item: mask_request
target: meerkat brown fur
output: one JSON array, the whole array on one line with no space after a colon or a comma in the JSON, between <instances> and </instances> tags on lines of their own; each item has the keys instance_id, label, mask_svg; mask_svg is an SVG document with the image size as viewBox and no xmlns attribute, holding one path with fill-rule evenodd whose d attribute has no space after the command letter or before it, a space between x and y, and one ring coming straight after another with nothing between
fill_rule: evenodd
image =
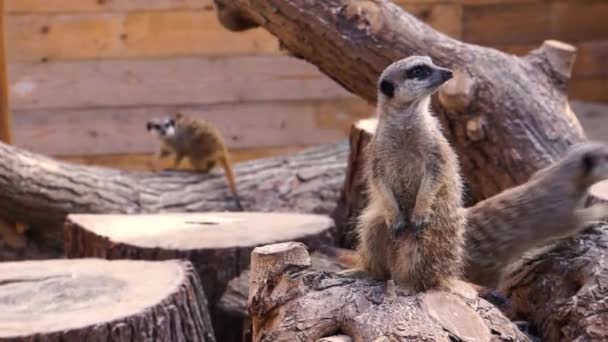
<instances>
[{"instance_id":1,"label":"meerkat brown fur","mask_svg":"<svg viewBox=\"0 0 608 342\"><path fill-rule=\"evenodd\" d=\"M196 120L185 116L180 113L176 113L173 117L167 118L160 120L154 120L147 122L147 130L150 132L155 132L161 141L161 146L159 150L156 154L156 163L162 158L172 154L174 155L174 160L173 167L177 168L184 157L188 157L196 171L207 173L219 163L224 170L228 184L235 199L236 204L239 210L243 210L237 191L234 174L233 173L229 153L219 130L208 122L203 120Z\"/></svg>"},{"instance_id":2,"label":"meerkat brown fur","mask_svg":"<svg viewBox=\"0 0 608 342\"><path fill-rule=\"evenodd\" d=\"M538 171L526 182L480 202L466 210L468 225L465 235L467 257L466 262L466 277L469 281L488 287L500 288L506 267L531 250L575 234L593 222L608 216L608 205L600 203L587 208L583 207L588 188L595 183L608 178L608 144L597 142L586 142L575 145L558 161Z\"/></svg>"},{"instance_id":3,"label":"meerkat brown fur","mask_svg":"<svg viewBox=\"0 0 608 342\"><path fill-rule=\"evenodd\" d=\"M393 279L398 284L406 286L417 291L446 286L448 281L461 277L465 221L462 211L462 185L457 157L442 132L438 121L430 112L430 96L452 77L452 71L435 65L429 57L413 56L393 63L384 70L378 81L377 130L367 148L365 171L369 195L369 203L359 217L358 228L361 269L347 271L342 274L354 276L368 275L377 279Z\"/></svg>"}]
</instances>

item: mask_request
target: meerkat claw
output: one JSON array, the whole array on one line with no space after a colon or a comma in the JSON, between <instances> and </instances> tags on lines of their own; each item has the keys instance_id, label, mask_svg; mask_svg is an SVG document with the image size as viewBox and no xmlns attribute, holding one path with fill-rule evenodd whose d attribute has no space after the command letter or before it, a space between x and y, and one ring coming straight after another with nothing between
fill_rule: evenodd
<instances>
[{"instance_id":1,"label":"meerkat claw","mask_svg":"<svg viewBox=\"0 0 608 342\"><path fill-rule=\"evenodd\" d=\"M395 237L399 237L403 235L406 231L407 226L405 220L402 215L399 215L392 224L392 229L395 236Z\"/></svg>"},{"instance_id":2,"label":"meerkat claw","mask_svg":"<svg viewBox=\"0 0 608 342\"><path fill-rule=\"evenodd\" d=\"M414 234L416 234L424 229L424 228L429 222L429 221L426 217L422 217L414 216L411 219L411 227Z\"/></svg>"}]
</instances>

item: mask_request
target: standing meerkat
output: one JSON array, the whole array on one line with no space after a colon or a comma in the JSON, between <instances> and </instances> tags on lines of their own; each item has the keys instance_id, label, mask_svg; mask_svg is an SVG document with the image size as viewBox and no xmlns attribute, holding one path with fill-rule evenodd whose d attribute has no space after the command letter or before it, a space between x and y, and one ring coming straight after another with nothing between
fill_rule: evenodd
<instances>
[{"instance_id":1,"label":"standing meerkat","mask_svg":"<svg viewBox=\"0 0 608 342\"><path fill-rule=\"evenodd\" d=\"M575 145L558 161L532 175L528 181L518 186L508 189L473 206L466 209L468 225L465 235L467 257L466 262L466 277L469 281L488 287L499 288L502 281L503 274L507 266L531 250L575 234L593 222L608 216L608 204L598 204L587 208L583 207L588 188L595 183L608 178L608 145L600 142L588 142Z\"/></svg>"},{"instance_id":2,"label":"standing meerkat","mask_svg":"<svg viewBox=\"0 0 608 342\"><path fill-rule=\"evenodd\" d=\"M462 211L462 185L457 157L442 132L438 121L430 112L430 98L445 82L452 78L451 70L434 65L429 57L412 56L391 64L383 72L378 80L377 129L367 149L365 171L370 201L359 217L357 229L359 240L358 250L362 268L344 271L343 275L360 277L366 275L379 279L389 279L418 291L444 286L461 276L464 240L465 217Z\"/></svg>"},{"instance_id":3,"label":"standing meerkat","mask_svg":"<svg viewBox=\"0 0 608 342\"><path fill-rule=\"evenodd\" d=\"M160 120L154 120L147 122L147 131L156 133L161 141L161 146L159 150L156 154L156 164L161 159L173 153L174 159L173 167L177 168L185 156L189 158L195 170L201 172L208 172L219 163L224 170L228 184L235 199L235 202L239 210L243 210L237 191L234 174L232 170L230 156L221 134L218 129L205 120L196 120L186 117L180 113L176 113L173 117L167 118Z\"/></svg>"}]
</instances>

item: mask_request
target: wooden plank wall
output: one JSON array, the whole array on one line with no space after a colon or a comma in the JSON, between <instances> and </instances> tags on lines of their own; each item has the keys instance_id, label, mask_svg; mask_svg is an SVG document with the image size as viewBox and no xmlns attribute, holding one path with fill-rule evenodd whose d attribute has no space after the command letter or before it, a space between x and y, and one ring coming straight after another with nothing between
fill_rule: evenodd
<instances>
[{"instance_id":1,"label":"wooden plank wall","mask_svg":"<svg viewBox=\"0 0 608 342\"><path fill-rule=\"evenodd\" d=\"M293 151L301 147L344 139L353 120L371 115L373 108L347 92L308 63L286 56L279 50L277 40L262 29L233 33L223 29L216 19L210 0L6 0L6 25L14 143L32 150L76 161L128 168L144 168L150 165L149 155L156 147L154 140L145 133L144 125L146 120L180 110L191 115L211 120L223 131L237 160ZM608 58L608 23L608 0L397 0L401 6L439 30L454 37L520 54L525 53L547 38L562 39L577 45L580 50L571 87L572 96L587 100L608 101L608 76L602 62Z\"/></svg>"}]
</instances>

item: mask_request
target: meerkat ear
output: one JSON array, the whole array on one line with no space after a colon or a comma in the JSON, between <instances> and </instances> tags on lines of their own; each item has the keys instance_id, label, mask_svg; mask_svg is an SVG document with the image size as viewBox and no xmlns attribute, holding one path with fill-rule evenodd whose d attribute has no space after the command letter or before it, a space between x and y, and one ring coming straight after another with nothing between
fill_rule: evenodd
<instances>
[{"instance_id":1,"label":"meerkat ear","mask_svg":"<svg viewBox=\"0 0 608 342\"><path fill-rule=\"evenodd\" d=\"M582 161L584 173L590 173L595 165L595 160L593 155L591 154L585 154L582 159Z\"/></svg>"},{"instance_id":2,"label":"meerkat ear","mask_svg":"<svg viewBox=\"0 0 608 342\"><path fill-rule=\"evenodd\" d=\"M395 88L393 83L387 80L382 80L380 83L380 90L386 97L391 98L395 95L394 94Z\"/></svg>"},{"instance_id":3,"label":"meerkat ear","mask_svg":"<svg viewBox=\"0 0 608 342\"><path fill-rule=\"evenodd\" d=\"M174 114L174 118L177 119L179 119L183 117L183 114L181 112L177 112Z\"/></svg>"}]
</instances>

